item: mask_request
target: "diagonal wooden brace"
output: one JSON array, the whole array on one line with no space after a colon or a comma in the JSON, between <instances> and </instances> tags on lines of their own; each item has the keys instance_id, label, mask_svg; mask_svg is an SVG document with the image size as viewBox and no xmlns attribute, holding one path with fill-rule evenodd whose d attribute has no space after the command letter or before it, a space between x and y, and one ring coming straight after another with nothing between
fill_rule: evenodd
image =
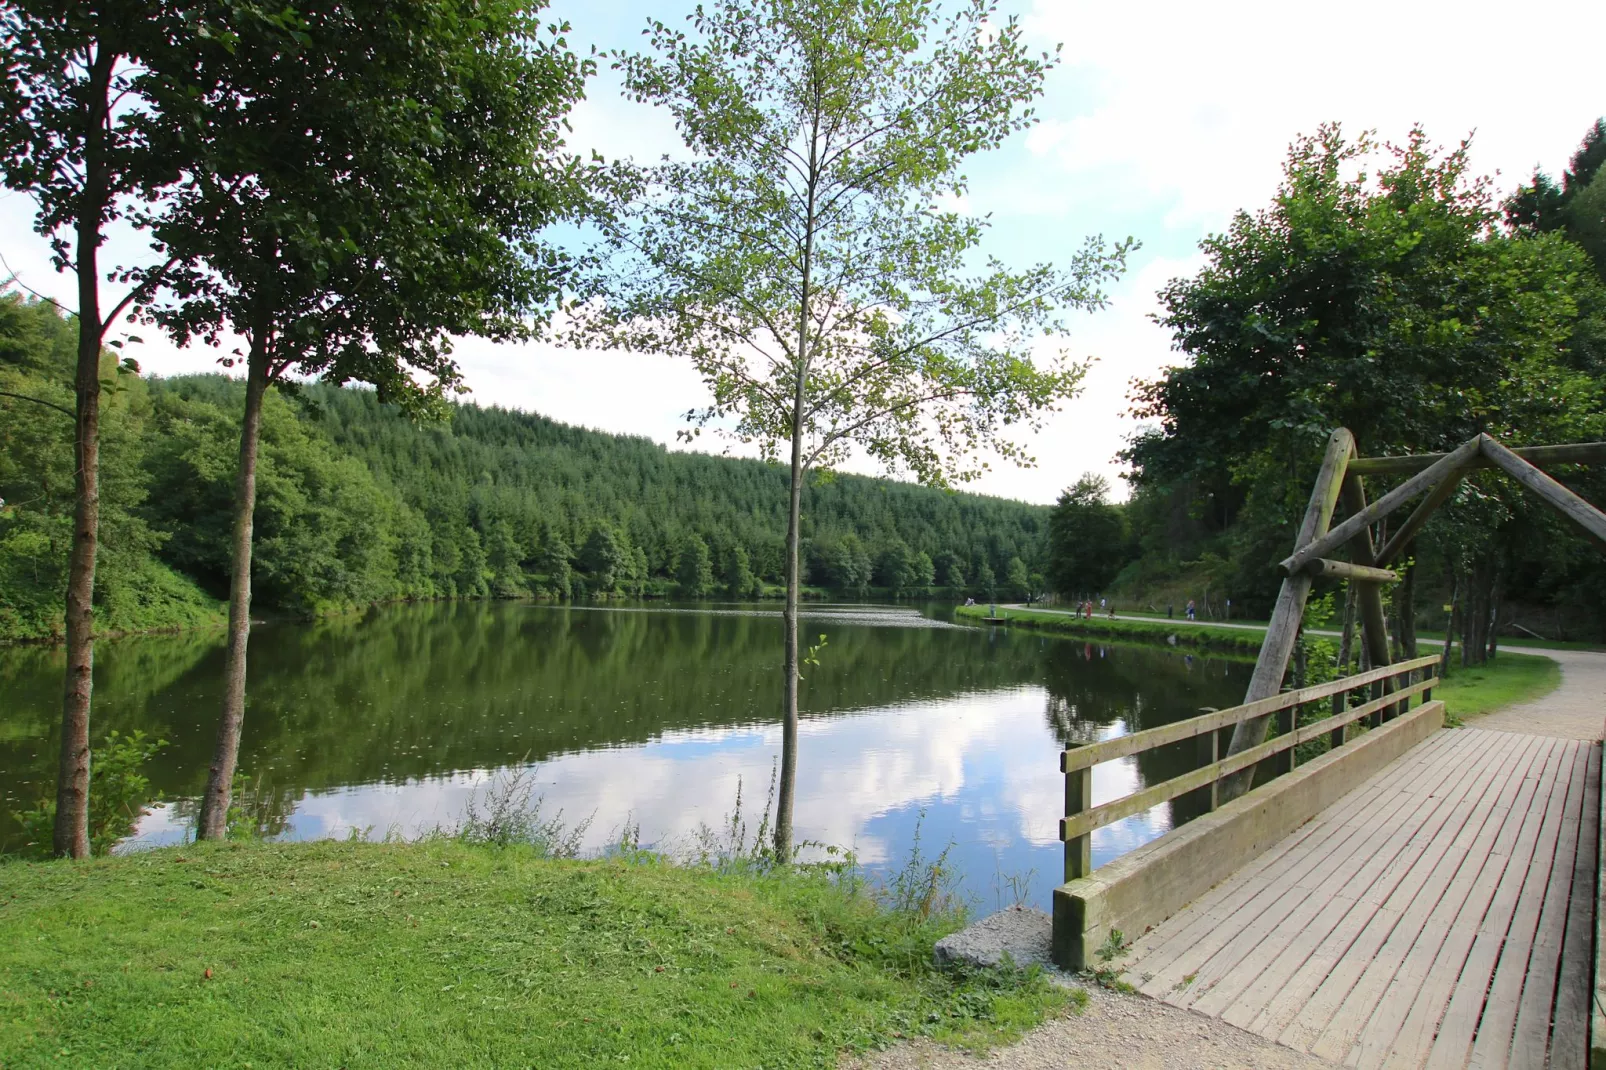
<instances>
[{"instance_id":1,"label":"diagonal wooden brace","mask_svg":"<svg viewBox=\"0 0 1606 1070\"><path fill-rule=\"evenodd\" d=\"M1481 452L1496 466L1558 511L1582 526L1599 540L1606 543L1606 515L1554 479L1489 436L1481 436Z\"/></svg>"}]
</instances>

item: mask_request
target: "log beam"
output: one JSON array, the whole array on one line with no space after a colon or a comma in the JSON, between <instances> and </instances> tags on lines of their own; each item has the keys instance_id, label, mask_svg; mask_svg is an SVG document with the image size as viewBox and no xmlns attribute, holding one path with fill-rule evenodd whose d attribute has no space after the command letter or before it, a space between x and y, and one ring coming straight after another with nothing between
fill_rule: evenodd
<instances>
[{"instance_id":1,"label":"log beam","mask_svg":"<svg viewBox=\"0 0 1606 1070\"><path fill-rule=\"evenodd\" d=\"M1491 438L1482 435L1481 451L1492 463L1559 512L1583 527L1599 540L1606 543L1606 515L1510 449Z\"/></svg>"},{"instance_id":2,"label":"log beam","mask_svg":"<svg viewBox=\"0 0 1606 1070\"><path fill-rule=\"evenodd\" d=\"M1511 450L1515 455L1540 468L1566 464L1606 464L1606 442L1593 442L1539 446L1521 447ZM1357 458L1350 463L1349 471L1359 475L1374 476L1391 476L1410 475L1421 471L1443 458L1447 454L1424 454L1387 457ZM1477 468L1495 467L1494 462L1484 456L1473 460L1468 467Z\"/></svg>"},{"instance_id":3,"label":"log beam","mask_svg":"<svg viewBox=\"0 0 1606 1070\"><path fill-rule=\"evenodd\" d=\"M1295 553L1279 564L1284 573L1291 576L1302 571L1309 562L1356 538L1358 533L1437 483L1478 455L1481 441L1485 437L1480 435L1459 447L1362 510L1351 514L1344 522L1296 549ZM1369 555L1366 563L1372 563Z\"/></svg>"},{"instance_id":4,"label":"log beam","mask_svg":"<svg viewBox=\"0 0 1606 1070\"><path fill-rule=\"evenodd\" d=\"M1399 574L1391 570L1324 558L1317 558L1306 566L1305 573L1313 577L1328 577L1365 583L1397 583L1401 578Z\"/></svg>"}]
</instances>

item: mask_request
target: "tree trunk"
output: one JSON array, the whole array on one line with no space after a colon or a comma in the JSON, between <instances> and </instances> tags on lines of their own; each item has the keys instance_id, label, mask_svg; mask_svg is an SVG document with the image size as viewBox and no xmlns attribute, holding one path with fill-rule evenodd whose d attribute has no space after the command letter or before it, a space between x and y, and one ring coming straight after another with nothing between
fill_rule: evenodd
<instances>
[{"instance_id":1,"label":"tree trunk","mask_svg":"<svg viewBox=\"0 0 1606 1070\"><path fill-rule=\"evenodd\" d=\"M1409 660L1418 657L1418 646L1415 613L1415 563L1406 568L1396 594L1401 650L1405 659Z\"/></svg>"},{"instance_id":2,"label":"tree trunk","mask_svg":"<svg viewBox=\"0 0 1606 1070\"><path fill-rule=\"evenodd\" d=\"M75 378L75 506L65 607L66 663L53 850L56 855L82 859L90 854L88 815L90 767L89 727L93 677L93 599L98 548L100 363L103 326L99 301L98 247L109 195L103 140L115 52L103 46L92 63L85 134L83 187L77 210L75 264L78 286L78 342Z\"/></svg>"},{"instance_id":3,"label":"tree trunk","mask_svg":"<svg viewBox=\"0 0 1606 1070\"><path fill-rule=\"evenodd\" d=\"M1455 644L1461 612L1459 602L1461 586L1458 570L1451 570L1450 611L1446 622L1444 643L1440 658L1439 675L1442 680L1448 677L1453 649Z\"/></svg>"},{"instance_id":4,"label":"tree trunk","mask_svg":"<svg viewBox=\"0 0 1606 1070\"><path fill-rule=\"evenodd\" d=\"M262 405L268 384L267 332L260 329L254 332L248 365L247 388L235 490L228 644L223 702L216 747L200 809L196 839L221 839L225 837L244 716L251 595L251 568L255 494Z\"/></svg>"},{"instance_id":5,"label":"tree trunk","mask_svg":"<svg viewBox=\"0 0 1606 1070\"><path fill-rule=\"evenodd\" d=\"M800 564L799 555L801 496L804 467L802 452L809 355L810 295L815 230L815 166L819 132L817 115L810 155L810 169L801 274L800 299L791 431L791 459L786 568L787 590L783 615L784 675L782 751L774 839L776 858L783 865L793 858L793 830L799 708L798 618L800 595Z\"/></svg>"}]
</instances>

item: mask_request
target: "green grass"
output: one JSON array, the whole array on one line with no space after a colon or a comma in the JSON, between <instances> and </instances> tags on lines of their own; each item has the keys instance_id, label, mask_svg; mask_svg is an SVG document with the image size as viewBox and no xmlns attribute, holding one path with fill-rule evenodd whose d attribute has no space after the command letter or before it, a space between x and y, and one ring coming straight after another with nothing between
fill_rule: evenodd
<instances>
[{"instance_id":1,"label":"green grass","mask_svg":"<svg viewBox=\"0 0 1606 1070\"><path fill-rule=\"evenodd\" d=\"M1256 654L1261 644L1262 632L1213 627L1208 624L1161 620L1157 622L1111 619L1096 614L1090 619L1061 613L1009 607L998 609L999 616L1007 620L1007 626L1032 628L1069 635L1103 639L1164 643L1175 634L1177 645L1226 653ZM961 619L976 621L987 617L987 606L962 606L955 609L955 615Z\"/></svg>"},{"instance_id":2,"label":"green grass","mask_svg":"<svg viewBox=\"0 0 1606 1070\"><path fill-rule=\"evenodd\" d=\"M1483 667L1464 667L1452 662L1449 674L1434 692L1434 697L1445 700L1447 714L1452 720L1473 717L1516 704L1541 698L1555 689L1561 682L1560 664L1547 657L1500 652L1492 662Z\"/></svg>"},{"instance_id":3,"label":"green grass","mask_svg":"<svg viewBox=\"0 0 1606 1070\"><path fill-rule=\"evenodd\" d=\"M0 863L0 1067L595 1067L830 1067L840 1052L880 1046L916 1033L977 1048L1012 1039L1067 1004L1069 996L1034 973L954 975L930 967L931 943L958 922L889 911L824 876L772 875L675 866L648 858L551 861L524 847L494 848L433 839L415 844L208 844L77 863Z\"/></svg>"}]
</instances>

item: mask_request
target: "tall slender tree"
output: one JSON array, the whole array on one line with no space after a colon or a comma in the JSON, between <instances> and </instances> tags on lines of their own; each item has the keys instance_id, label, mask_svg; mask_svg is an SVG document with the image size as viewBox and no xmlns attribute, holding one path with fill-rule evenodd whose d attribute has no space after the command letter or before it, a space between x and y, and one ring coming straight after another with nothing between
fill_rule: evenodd
<instances>
[{"instance_id":1,"label":"tall slender tree","mask_svg":"<svg viewBox=\"0 0 1606 1070\"><path fill-rule=\"evenodd\" d=\"M264 393L290 373L375 384L382 397L425 410L459 383L450 343L453 335L523 336L531 329L526 319L554 298L562 259L536 241L536 231L578 205L577 168L562 148L562 123L591 66L569 51L560 26L543 32L530 6L518 0L340 0L296 10L237 9L229 36L195 48L191 84L164 104L158 137L192 147L198 158L175 205L153 224L162 248L179 261L172 298L148 305L147 314L183 342L195 336L216 343L230 330L246 339L246 393L236 482L224 705L196 834L202 839L223 836L244 713L257 455Z\"/></svg>"},{"instance_id":2,"label":"tall slender tree","mask_svg":"<svg viewBox=\"0 0 1606 1070\"><path fill-rule=\"evenodd\" d=\"M1032 55L1014 19L1001 19L989 0L964 0L952 13L920 0L714 0L697 8L686 30L649 22L650 53L616 56L629 97L665 108L675 119L692 159L642 170L630 205L604 225L612 257L586 290L582 334L589 341L689 357L712 390L712 403L691 415L697 432L710 423L791 467L785 564L783 740L775 844L779 856L790 857L797 755L799 550L802 488L810 470L842 462L855 449L934 485L978 474L972 453L985 446L1019 462L1030 458L1007 434L1074 393L1085 369L1057 352L1040 361L1042 336L1063 330L1060 309L1102 306L1101 284L1119 273L1128 247L1092 239L1064 270L1045 264L1014 272L994 259L973 270L986 222L951 209L966 187L962 162L1027 126L1053 57Z\"/></svg>"},{"instance_id":3,"label":"tall slender tree","mask_svg":"<svg viewBox=\"0 0 1606 1070\"><path fill-rule=\"evenodd\" d=\"M208 13L189 3L150 4L130 2L71 3L58 0L6 0L0 7L0 169L7 187L31 196L38 207L34 228L50 242L56 269L76 273L78 345L75 378L75 504L66 598L66 662L54 846L57 855L88 856L89 727L93 670L93 605L100 516L100 398L106 337L132 301L162 281L165 269L150 270L108 305L101 292L107 269L100 255L109 228L133 203L148 202L177 179L182 155L152 144L147 129L160 70L209 31Z\"/></svg>"}]
</instances>

